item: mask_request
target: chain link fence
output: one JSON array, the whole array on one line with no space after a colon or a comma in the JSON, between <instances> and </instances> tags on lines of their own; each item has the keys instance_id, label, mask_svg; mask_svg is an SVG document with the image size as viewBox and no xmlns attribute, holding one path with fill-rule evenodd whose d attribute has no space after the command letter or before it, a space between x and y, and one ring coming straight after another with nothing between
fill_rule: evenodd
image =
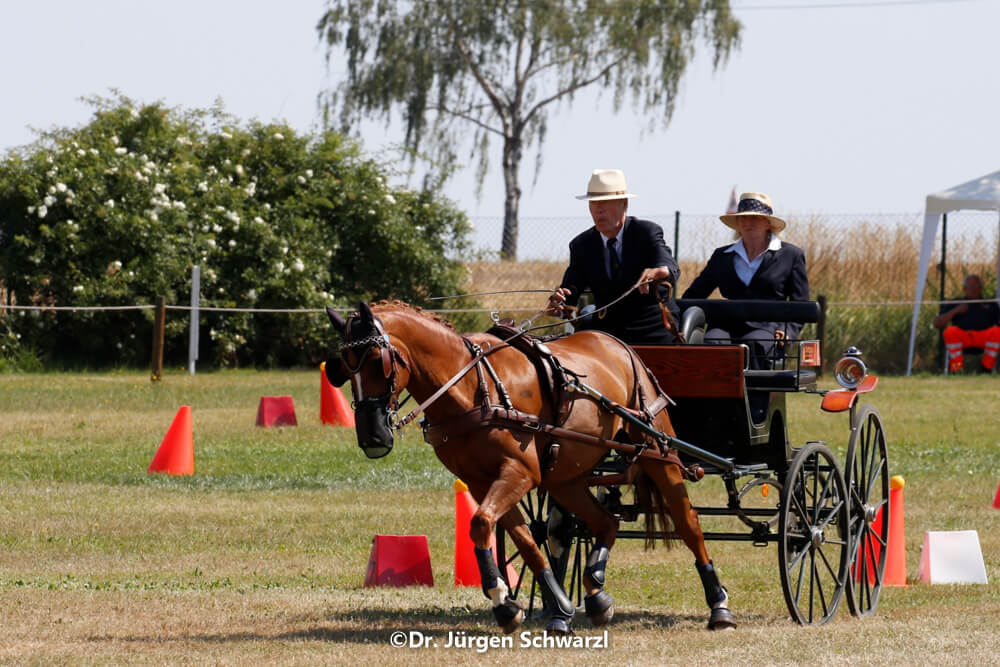
<instances>
[{"instance_id":1,"label":"chain link fence","mask_svg":"<svg viewBox=\"0 0 1000 667\"><path fill-rule=\"evenodd\" d=\"M825 294L828 303L827 346L828 355L848 345L858 345L882 372L903 372L905 366L924 219L922 212L862 214L793 214L785 217L788 224L781 238L805 249L812 297ZM985 280L987 298L996 296L1000 219L997 212L949 212L946 227L939 224L919 322L915 369L933 371L940 368L939 336L931 323L939 308L937 301L962 295L961 283L967 273L978 273ZM568 258L568 242L592 223L587 215L553 218L522 218L519 227L518 262L504 262L497 260L503 218L474 218L474 241L482 261L469 262L471 292L551 288L559 284ZM658 222L682 269L678 289L681 294L703 267L715 248L732 243L736 235L714 215L677 212L640 216ZM544 300L543 294L523 293L479 297L478 305L503 310L536 311ZM941 238L948 240L943 253Z\"/></svg>"}]
</instances>

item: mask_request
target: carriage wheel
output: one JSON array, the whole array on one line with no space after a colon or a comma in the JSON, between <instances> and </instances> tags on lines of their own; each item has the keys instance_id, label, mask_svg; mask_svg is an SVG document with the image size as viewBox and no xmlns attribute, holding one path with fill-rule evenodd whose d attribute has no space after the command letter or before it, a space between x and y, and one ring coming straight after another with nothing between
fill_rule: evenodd
<instances>
[{"instance_id":1,"label":"carriage wheel","mask_svg":"<svg viewBox=\"0 0 1000 667\"><path fill-rule=\"evenodd\" d=\"M879 413L874 407L866 405L855 416L847 451L845 479L850 498L851 512L852 564L847 583L847 601L851 613L857 617L872 614L877 605L884 579L890 518L889 495L889 470L886 440Z\"/></svg>"},{"instance_id":2,"label":"carriage wheel","mask_svg":"<svg viewBox=\"0 0 1000 667\"><path fill-rule=\"evenodd\" d=\"M835 614L844 591L849 559L849 504L843 475L830 449L821 443L811 442L800 449L789 467L782 492L779 526L779 560L782 585L788 609L793 619L802 625L818 625L826 622Z\"/></svg>"},{"instance_id":3,"label":"carriage wheel","mask_svg":"<svg viewBox=\"0 0 1000 667\"><path fill-rule=\"evenodd\" d=\"M738 493L738 505L736 509L737 517L746 525L752 528L762 523L766 525L769 532L778 524L782 484L772 477L754 477L741 488Z\"/></svg>"},{"instance_id":4,"label":"carriage wheel","mask_svg":"<svg viewBox=\"0 0 1000 667\"><path fill-rule=\"evenodd\" d=\"M552 555L549 540L549 517L555 505L544 489L536 488L525 495L520 502L519 506L533 538L548 562L556 578L563 586L571 601L579 608L582 604L584 593L582 580L586 556L592 546L592 540L578 518L566 512L557 529L564 547L558 558ZM539 588L533 573L519 553L508 532L498 523L496 527L496 541L498 562L503 564L500 568L513 597L522 603L529 618L546 613ZM514 581L510 581L512 573Z\"/></svg>"}]
</instances>

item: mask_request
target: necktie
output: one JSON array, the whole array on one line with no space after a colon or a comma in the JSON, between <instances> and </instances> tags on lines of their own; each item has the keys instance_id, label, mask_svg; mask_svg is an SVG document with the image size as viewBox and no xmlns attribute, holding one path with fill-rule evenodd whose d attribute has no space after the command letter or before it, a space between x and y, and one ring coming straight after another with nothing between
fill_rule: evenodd
<instances>
[{"instance_id":1,"label":"necktie","mask_svg":"<svg viewBox=\"0 0 1000 667\"><path fill-rule=\"evenodd\" d=\"M617 238L611 238L607 240L607 247L609 252L610 268L610 276L613 280L617 280L620 276L621 271L620 262L616 249L617 243Z\"/></svg>"}]
</instances>

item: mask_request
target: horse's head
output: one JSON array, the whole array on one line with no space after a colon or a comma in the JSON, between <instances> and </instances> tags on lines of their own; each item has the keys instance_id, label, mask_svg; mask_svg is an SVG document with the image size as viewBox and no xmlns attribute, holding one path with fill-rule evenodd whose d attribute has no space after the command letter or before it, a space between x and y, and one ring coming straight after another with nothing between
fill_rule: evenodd
<instances>
[{"instance_id":1,"label":"horse's head","mask_svg":"<svg viewBox=\"0 0 1000 667\"><path fill-rule=\"evenodd\" d=\"M340 334L343 340L340 357L329 361L325 366L326 375L332 384L339 387L350 378L354 392L356 433L360 447L369 458L380 458L388 454L394 445L393 421L398 405L398 394L405 387L409 377L408 365L367 303L360 302L358 311L345 320L335 311L328 307L327 312L333 326Z\"/></svg>"}]
</instances>

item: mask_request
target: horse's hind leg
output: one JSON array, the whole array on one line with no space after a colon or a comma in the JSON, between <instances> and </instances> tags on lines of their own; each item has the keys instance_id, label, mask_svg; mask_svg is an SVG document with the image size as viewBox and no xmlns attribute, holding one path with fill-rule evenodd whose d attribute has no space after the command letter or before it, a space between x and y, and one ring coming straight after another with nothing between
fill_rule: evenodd
<instances>
[{"instance_id":1,"label":"horse's hind leg","mask_svg":"<svg viewBox=\"0 0 1000 667\"><path fill-rule=\"evenodd\" d=\"M696 560L695 566L700 576L711 613L708 624L709 630L733 628L737 625L734 618L728 607L728 595L725 588L720 583L712 562L709 558L697 514L692 506L685 487L683 476L677 465L665 465L652 461L643 461L643 470L654 481L667 503L677 533L695 556Z\"/></svg>"},{"instance_id":2,"label":"horse's hind leg","mask_svg":"<svg viewBox=\"0 0 1000 667\"><path fill-rule=\"evenodd\" d=\"M606 570L610 549L614 544L618 527L615 519L594 497L588 490L587 478L583 477L561 485L546 485L549 491L561 505L578 516L587 526L595 538L595 544L588 557L586 567L583 574L583 582L586 592L584 603L586 614L593 624L599 627L607 624L614 615L614 603L612 597L604 591Z\"/></svg>"}]
</instances>

